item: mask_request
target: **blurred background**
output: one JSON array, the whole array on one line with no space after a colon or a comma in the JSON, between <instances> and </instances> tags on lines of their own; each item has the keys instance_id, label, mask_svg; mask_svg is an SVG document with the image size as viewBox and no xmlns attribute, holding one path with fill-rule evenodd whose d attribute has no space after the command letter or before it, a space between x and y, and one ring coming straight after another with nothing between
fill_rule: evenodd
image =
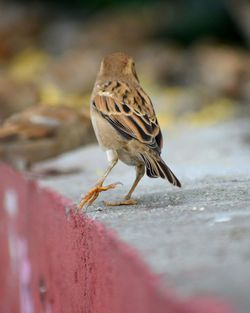
<instances>
[{"instance_id":1,"label":"blurred background","mask_svg":"<svg viewBox=\"0 0 250 313\"><path fill-rule=\"evenodd\" d=\"M89 210L88 215L116 231L120 238L142 252L155 273L168 278L167 284L172 283L182 295L205 294L224 296L238 304L242 313L250 312L249 283L250 253L249 249L250 223L249 202L250 174L250 0L84 0L22 1L0 0L0 160L39 178L39 183L59 192L77 204L101 175L106 166L106 158L97 145L91 145L70 153L64 153L95 141L89 115L90 95L101 60L108 53L120 51L130 54L134 58L138 75L142 86L152 99L164 137L163 158L181 181L184 187L180 190L173 189L161 180L143 179L135 193L141 203L135 209L128 207L111 209L103 208L102 200L119 200L131 184L134 171L123 164L118 164L108 179L111 183L122 180L124 187L103 194ZM31 231L33 243L39 249L45 247L44 260L69 260L61 256L63 245L54 245L51 252L46 248L51 244L50 231L59 229L58 237L61 244L61 228L57 212L44 210L44 200L41 205L42 210L30 210L26 218L37 234L44 233L47 240L40 245ZM48 282L54 285L59 300L64 293L72 305L72 288L60 287L62 267L65 279L71 276L70 268L59 266L55 263L60 279L55 280L55 274L49 267ZM32 188L30 193L21 185L28 208L32 209L35 201ZM46 298L51 305L59 303L49 294L49 298L40 283L41 302ZM6 283L7 304L13 304L13 293ZM0 173L0 181L4 190L9 171ZM83 295L74 275L74 285L81 300ZM5 248L6 242L12 243L12 233L8 232L9 240L2 236ZM24 277L24 292L25 298L30 287ZM11 213L10 218L10 230L14 230L13 217ZM47 229L44 216L48 213L46 219L53 224ZM92 270L92 263L84 267ZM33 215L38 224L31 222ZM25 253L23 264L27 262ZM40 268L35 265L34 272Z\"/></svg>"},{"instance_id":2,"label":"blurred background","mask_svg":"<svg viewBox=\"0 0 250 313\"><path fill-rule=\"evenodd\" d=\"M174 127L180 123L186 122L195 125L216 123L234 116L247 116L250 112L250 4L248 0L170 0L166 1L140 0L119 1L109 0L93 0L89 1L77 0L52 1L1 1L0 6L0 125L5 125L6 119L33 106L60 107L68 107L75 112L83 112L87 115L90 94L100 62L103 56L111 52L120 51L126 52L134 57L142 85L154 102L161 126ZM0 133L0 138L9 141L48 136L48 131L13 127L13 122L10 130ZM84 132L93 139L90 126ZM77 141L76 146L81 143Z\"/></svg>"}]
</instances>

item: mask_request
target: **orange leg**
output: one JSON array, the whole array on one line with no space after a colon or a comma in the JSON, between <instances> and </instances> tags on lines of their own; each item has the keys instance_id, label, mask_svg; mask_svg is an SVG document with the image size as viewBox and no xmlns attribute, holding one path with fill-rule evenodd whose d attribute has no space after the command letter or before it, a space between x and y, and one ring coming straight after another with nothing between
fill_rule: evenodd
<instances>
[{"instance_id":1,"label":"orange leg","mask_svg":"<svg viewBox=\"0 0 250 313\"><path fill-rule=\"evenodd\" d=\"M110 172L116 164L118 161L118 157L116 153L114 153L109 166L105 172L102 178L97 182L96 186L91 189L81 201L78 207L79 210L83 209L83 208L86 204L86 208L92 204L97 198L101 192L109 190L114 188L121 183L115 183L105 186L103 186L104 181Z\"/></svg>"},{"instance_id":2,"label":"orange leg","mask_svg":"<svg viewBox=\"0 0 250 313\"><path fill-rule=\"evenodd\" d=\"M81 210L86 204L86 208L92 204L97 198L101 192L106 191L110 189L114 189L116 186L120 184L121 183L114 183L106 186L102 186L102 184L98 184L89 191L81 201L78 207Z\"/></svg>"},{"instance_id":3,"label":"orange leg","mask_svg":"<svg viewBox=\"0 0 250 313\"><path fill-rule=\"evenodd\" d=\"M124 200L111 202L107 201L103 201L106 206L114 206L129 205L133 205L137 204L137 201L131 198L132 194L137 186L139 182L144 175L145 171L145 167L144 164L142 165L138 165L136 169L136 178L130 190L126 196L125 196Z\"/></svg>"}]
</instances>

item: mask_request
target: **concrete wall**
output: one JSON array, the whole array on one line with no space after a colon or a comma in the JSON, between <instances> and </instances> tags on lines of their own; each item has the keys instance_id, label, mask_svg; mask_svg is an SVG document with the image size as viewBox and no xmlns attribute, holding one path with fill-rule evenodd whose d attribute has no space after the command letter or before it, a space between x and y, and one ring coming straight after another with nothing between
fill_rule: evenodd
<instances>
[{"instance_id":1,"label":"concrete wall","mask_svg":"<svg viewBox=\"0 0 250 313\"><path fill-rule=\"evenodd\" d=\"M172 291L161 288L159 280L150 271L134 250L119 240L115 234L101 225L80 214L75 214L69 209L73 206L68 200L48 190L39 188L34 182L28 180L4 165L0 165L0 309L0 313L168 313L228 313L232 310L215 300L195 298L183 301L177 298Z\"/></svg>"}]
</instances>

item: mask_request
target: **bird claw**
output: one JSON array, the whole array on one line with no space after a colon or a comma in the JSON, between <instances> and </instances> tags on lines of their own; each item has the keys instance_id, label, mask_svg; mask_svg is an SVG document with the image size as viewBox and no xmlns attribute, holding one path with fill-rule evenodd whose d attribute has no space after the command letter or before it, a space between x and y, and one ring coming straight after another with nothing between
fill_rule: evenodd
<instances>
[{"instance_id":1,"label":"bird claw","mask_svg":"<svg viewBox=\"0 0 250 313\"><path fill-rule=\"evenodd\" d=\"M78 210L82 210L85 205L86 205L86 209L95 201L101 192L116 188L117 185L122 185L122 183L118 182L105 186L102 186L102 184L98 184L89 191L81 201L79 205L78 206Z\"/></svg>"}]
</instances>

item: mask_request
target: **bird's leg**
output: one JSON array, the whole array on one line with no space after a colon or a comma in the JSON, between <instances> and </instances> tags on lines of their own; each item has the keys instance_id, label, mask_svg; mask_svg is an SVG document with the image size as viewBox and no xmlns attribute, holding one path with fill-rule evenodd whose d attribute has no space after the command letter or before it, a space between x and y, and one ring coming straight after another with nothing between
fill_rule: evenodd
<instances>
[{"instance_id":1,"label":"bird's leg","mask_svg":"<svg viewBox=\"0 0 250 313\"><path fill-rule=\"evenodd\" d=\"M131 188L128 193L122 201L112 202L105 201L104 204L107 206L112 206L129 205L133 205L137 204L137 201L131 198L132 194L134 191L139 182L144 175L145 173L145 165L143 164L141 164L136 167L136 177L134 182Z\"/></svg>"},{"instance_id":2,"label":"bird's leg","mask_svg":"<svg viewBox=\"0 0 250 313\"><path fill-rule=\"evenodd\" d=\"M100 192L115 188L119 183L114 183L106 186L102 186L106 178L118 161L118 156L116 152L112 150L112 153L107 153L108 157L109 165L104 174L98 181L96 185L91 189L89 191L81 201L78 207L78 209L82 209L86 203L86 207L90 206L96 199L99 195Z\"/></svg>"}]
</instances>

